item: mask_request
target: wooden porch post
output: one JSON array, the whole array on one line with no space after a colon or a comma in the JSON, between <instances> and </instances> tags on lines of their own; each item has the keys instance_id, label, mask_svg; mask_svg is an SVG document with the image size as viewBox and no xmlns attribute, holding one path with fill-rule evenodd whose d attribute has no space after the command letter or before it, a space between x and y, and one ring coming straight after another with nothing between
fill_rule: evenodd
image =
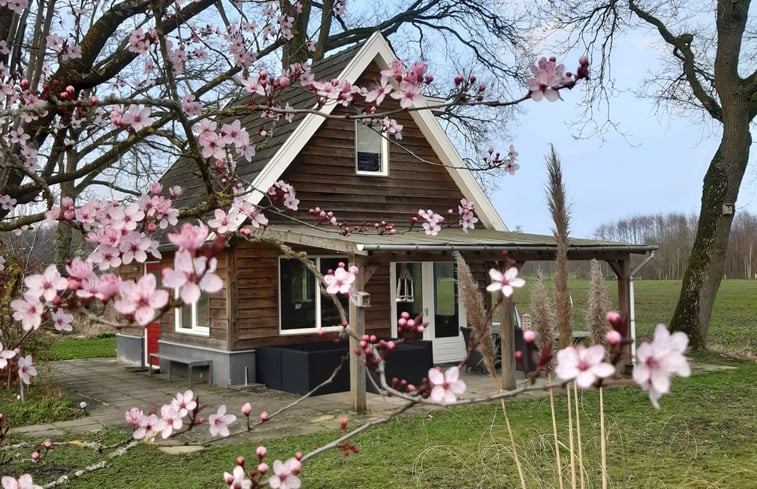
<instances>
[{"instance_id":1,"label":"wooden porch post","mask_svg":"<svg viewBox=\"0 0 757 489\"><path fill-rule=\"evenodd\" d=\"M630 320L630 306L631 302L630 291L631 284L630 269L630 256L626 255L623 259L617 260L609 260L607 261L617 277L618 308L618 312ZM626 354L631 358L631 346L628 345ZM628 363L626 369L632 364ZM628 330L626 334L631 334Z\"/></svg>"},{"instance_id":2,"label":"wooden porch post","mask_svg":"<svg viewBox=\"0 0 757 489\"><path fill-rule=\"evenodd\" d=\"M513 322L514 309L512 297L505 297L499 308L501 349L501 366L502 388L506 390L516 389L515 330Z\"/></svg>"},{"instance_id":3,"label":"wooden porch post","mask_svg":"<svg viewBox=\"0 0 757 489\"><path fill-rule=\"evenodd\" d=\"M630 260L628 256L620 260L608 260L608 263L616 275L618 282L617 288L618 298L618 312L622 314L630 314Z\"/></svg>"},{"instance_id":4,"label":"wooden porch post","mask_svg":"<svg viewBox=\"0 0 757 489\"><path fill-rule=\"evenodd\" d=\"M359 357L355 354L355 350L359 348L359 342L355 337L360 338L365 332L364 308L358 307L350 300L349 309L350 330L352 334L349 341L350 395L351 410L361 413L365 413L367 408L366 397L366 375L365 368ZM363 290L366 281L367 270L364 269L365 261L359 255L351 255L349 259L350 265L355 265L360 268L360 272L357 276L354 285L357 291Z\"/></svg>"}]
</instances>

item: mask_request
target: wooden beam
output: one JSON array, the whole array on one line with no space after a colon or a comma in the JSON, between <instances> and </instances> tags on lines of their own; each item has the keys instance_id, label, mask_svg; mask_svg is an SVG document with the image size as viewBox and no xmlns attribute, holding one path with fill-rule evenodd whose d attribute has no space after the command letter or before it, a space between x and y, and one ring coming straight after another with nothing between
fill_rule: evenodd
<instances>
[{"instance_id":1,"label":"wooden beam","mask_svg":"<svg viewBox=\"0 0 757 489\"><path fill-rule=\"evenodd\" d=\"M501 350L501 366L502 388L506 390L511 390L516 388L515 337L515 329L513 321L514 311L514 304L511 297L505 297L499 307Z\"/></svg>"},{"instance_id":2,"label":"wooden beam","mask_svg":"<svg viewBox=\"0 0 757 489\"><path fill-rule=\"evenodd\" d=\"M626 255L624 259L620 260L608 261L608 263L616 275L617 279L618 309L619 313L630 320L630 306L631 302L630 289L631 285L630 276L630 256ZM631 346L628 345L625 352L628 358L631 358ZM618 371L622 372L624 370L622 365L618 365ZM626 374L628 369L631 365L630 361L626 366ZM629 330L626 334L630 334Z\"/></svg>"},{"instance_id":3,"label":"wooden beam","mask_svg":"<svg viewBox=\"0 0 757 489\"><path fill-rule=\"evenodd\" d=\"M350 330L352 334L349 341L350 366L350 401L351 409L358 413L365 413L367 409L366 392L366 373L365 368L360 358L354 351L360 348L358 339L365 333L365 323L364 308L358 307L350 300L349 309ZM360 270L354 283L356 290L361 291L364 289L366 278L363 272L365 262L363 257L354 254L350 256L349 264L358 266Z\"/></svg>"}]
</instances>

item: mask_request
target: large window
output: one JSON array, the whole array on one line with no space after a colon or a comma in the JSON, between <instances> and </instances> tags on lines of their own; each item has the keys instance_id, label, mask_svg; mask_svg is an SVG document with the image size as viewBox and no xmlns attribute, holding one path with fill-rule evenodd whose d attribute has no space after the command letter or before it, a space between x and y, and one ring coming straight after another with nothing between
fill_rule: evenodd
<instances>
[{"instance_id":1,"label":"large window","mask_svg":"<svg viewBox=\"0 0 757 489\"><path fill-rule=\"evenodd\" d=\"M174 309L175 319L175 328L177 332L209 336L210 310L210 304L209 295L203 292L197 302L185 305L178 309ZM179 297L178 288L175 293L177 298Z\"/></svg>"},{"instance_id":2,"label":"large window","mask_svg":"<svg viewBox=\"0 0 757 489\"><path fill-rule=\"evenodd\" d=\"M323 296L320 292L315 276L297 259L281 258L279 262L279 307L280 329L283 334L311 333L320 328L341 327L341 322L337 308L330 296ZM335 269L340 261L345 262L344 258L332 257L309 257L323 274ZM348 308L348 299L341 296L339 299L346 312Z\"/></svg>"},{"instance_id":3,"label":"large window","mask_svg":"<svg viewBox=\"0 0 757 489\"><path fill-rule=\"evenodd\" d=\"M381 126L370 126L366 125L360 121L356 121L355 130L356 162L356 173L362 175L369 175L384 176L388 175L388 167L389 163L388 158L389 152L388 141L380 134Z\"/></svg>"}]
</instances>

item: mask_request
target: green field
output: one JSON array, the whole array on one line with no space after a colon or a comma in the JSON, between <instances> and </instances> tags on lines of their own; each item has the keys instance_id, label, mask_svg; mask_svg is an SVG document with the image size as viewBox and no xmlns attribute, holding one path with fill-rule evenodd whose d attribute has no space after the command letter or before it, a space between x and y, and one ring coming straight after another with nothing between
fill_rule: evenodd
<instances>
[{"instance_id":1,"label":"green field","mask_svg":"<svg viewBox=\"0 0 757 489\"><path fill-rule=\"evenodd\" d=\"M58 335L55 335L50 342L48 348L41 352L41 357L47 360L62 360L107 357L116 357L116 339L114 335L106 335L102 337L90 338L69 338Z\"/></svg>"},{"instance_id":2,"label":"green field","mask_svg":"<svg viewBox=\"0 0 757 489\"><path fill-rule=\"evenodd\" d=\"M708 334L708 347L720 352L754 359L757 352L757 280L723 280L715 304ZM644 339L650 337L656 324L669 322L672 316L681 286L681 281L637 280L635 284L635 303L637 338ZM572 279L569 284L574 306L573 313L574 329L582 329L589 284L587 280ZM528 312L530 295L529 287L533 282L533 277L527 277L527 286L515 292L515 299L521 312ZM617 283L613 281L605 281L606 289L614 308L617 306ZM548 288L552 284L548 280Z\"/></svg>"}]
</instances>

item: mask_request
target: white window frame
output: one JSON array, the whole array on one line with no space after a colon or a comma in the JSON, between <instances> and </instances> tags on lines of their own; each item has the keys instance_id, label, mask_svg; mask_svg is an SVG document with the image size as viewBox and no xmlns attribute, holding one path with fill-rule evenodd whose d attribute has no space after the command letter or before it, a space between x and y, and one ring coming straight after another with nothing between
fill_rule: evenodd
<instances>
[{"instance_id":1,"label":"white window frame","mask_svg":"<svg viewBox=\"0 0 757 489\"><path fill-rule=\"evenodd\" d=\"M298 260L294 258L288 258L284 256L278 256L278 279L277 283L278 303L278 326L280 336L285 336L317 333L320 329L326 332L337 332L343 329L341 325L321 327L321 301L326 300L331 300L331 298L321 293L321 285L316 279L316 289L314 297L315 307L315 327L311 328L285 329L282 328L282 316L281 312L282 308L281 279L281 265L283 260ZM326 255L310 256L309 254L308 259L314 262L319 271L321 267L321 259L338 259L344 262L348 266L347 258L342 255Z\"/></svg>"},{"instance_id":2,"label":"white window frame","mask_svg":"<svg viewBox=\"0 0 757 489\"><path fill-rule=\"evenodd\" d=\"M178 308L174 308L174 317L175 331L182 334L210 337L210 329L209 324L204 326L197 324L197 306L200 301L199 299L196 303L188 304ZM191 323L190 327L184 327L182 319L183 315L181 310L186 307L191 308ZM201 295L208 295L208 319L210 322L210 295L206 292L202 292ZM174 289L174 297L178 300L180 297L179 289Z\"/></svg>"},{"instance_id":3,"label":"white window frame","mask_svg":"<svg viewBox=\"0 0 757 489\"><path fill-rule=\"evenodd\" d=\"M385 137L381 131L376 130L372 130L381 141L380 168L379 171L362 171L358 169L358 153L359 151L357 133L358 135L359 126L364 126L370 130L375 128L363 124L361 120L355 120L355 135L354 139L355 143L355 171L357 175L372 176L389 176L389 143L388 138Z\"/></svg>"}]
</instances>

